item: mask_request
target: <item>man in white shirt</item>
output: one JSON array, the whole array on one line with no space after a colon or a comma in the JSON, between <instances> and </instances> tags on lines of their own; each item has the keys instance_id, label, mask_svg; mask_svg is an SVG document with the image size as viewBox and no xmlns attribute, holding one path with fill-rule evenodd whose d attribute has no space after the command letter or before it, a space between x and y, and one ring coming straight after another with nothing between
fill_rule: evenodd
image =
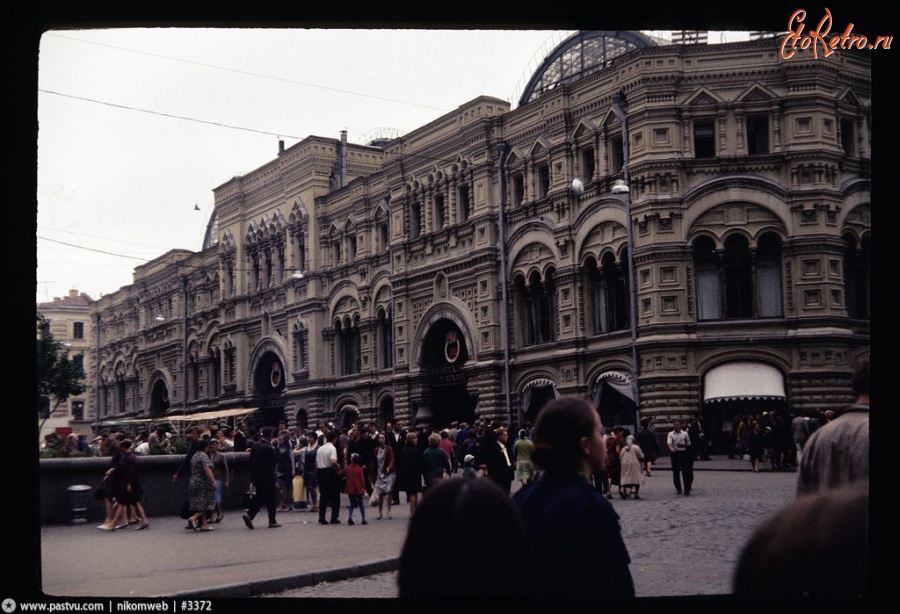
<instances>
[{"instance_id":1,"label":"man in white shirt","mask_svg":"<svg viewBox=\"0 0 900 614\"><path fill-rule=\"evenodd\" d=\"M682 476L684 481L684 496L690 496L693 479L693 455L691 451L691 440L687 432L682 430L682 422L676 419L673 423L673 430L667 434L667 443L670 453L672 471L674 484L677 494L682 494Z\"/></svg>"},{"instance_id":2,"label":"man in white shirt","mask_svg":"<svg viewBox=\"0 0 900 614\"><path fill-rule=\"evenodd\" d=\"M319 514L318 523L324 525L330 523L325 519L327 506L332 508L330 524L338 524L342 521L338 519L340 508L340 483L338 474L339 466L337 450L334 444L335 434L333 430L326 430L325 435L325 443L319 447L316 453L316 472L320 491Z\"/></svg>"}]
</instances>

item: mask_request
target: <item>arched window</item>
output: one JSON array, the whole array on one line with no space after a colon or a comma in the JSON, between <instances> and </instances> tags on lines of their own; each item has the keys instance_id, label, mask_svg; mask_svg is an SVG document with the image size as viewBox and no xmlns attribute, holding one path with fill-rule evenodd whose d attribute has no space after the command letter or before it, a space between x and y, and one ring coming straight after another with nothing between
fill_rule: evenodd
<instances>
[{"instance_id":1,"label":"arched window","mask_svg":"<svg viewBox=\"0 0 900 614\"><path fill-rule=\"evenodd\" d=\"M217 350L215 351L211 351L209 355L209 379L210 383L209 390L209 395L214 398L219 395L221 387L221 370L222 366L221 361L221 353Z\"/></svg>"},{"instance_id":2,"label":"arched window","mask_svg":"<svg viewBox=\"0 0 900 614\"><path fill-rule=\"evenodd\" d=\"M518 276L514 283L517 302L517 310L520 322L520 329L523 346L531 346L556 341L555 306L556 302L555 295L554 271L550 269L543 280L537 272L532 273L527 283L522 275Z\"/></svg>"},{"instance_id":3,"label":"arched window","mask_svg":"<svg viewBox=\"0 0 900 614\"><path fill-rule=\"evenodd\" d=\"M727 238L722 253L718 251L711 237L698 237L693 244L693 256L697 282L698 320L709 320L783 317L783 299L781 269L782 253L780 237L774 233L766 233L760 237L755 251L751 249L748 241L743 235L735 234Z\"/></svg>"},{"instance_id":4,"label":"arched window","mask_svg":"<svg viewBox=\"0 0 900 614\"><path fill-rule=\"evenodd\" d=\"M378 346L378 353L379 367L385 369L393 367L393 332L391 312L380 309L377 314L376 318L377 322Z\"/></svg>"},{"instance_id":5,"label":"arched window","mask_svg":"<svg viewBox=\"0 0 900 614\"><path fill-rule=\"evenodd\" d=\"M852 318L865 319L870 319L870 237L866 235L858 245L853 235L846 235L844 239L845 245L844 272L847 315Z\"/></svg>"},{"instance_id":6,"label":"arched window","mask_svg":"<svg viewBox=\"0 0 900 614\"><path fill-rule=\"evenodd\" d=\"M723 261L724 271L725 303L726 318L731 319L749 318L753 316L752 310L753 300L752 265L749 245L745 237L738 235L731 235L725 242L725 252Z\"/></svg>"},{"instance_id":7,"label":"arched window","mask_svg":"<svg viewBox=\"0 0 900 614\"><path fill-rule=\"evenodd\" d=\"M757 306L759 318L779 317L783 316L783 309L781 267L781 238L774 233L766 233L759 239L756 254Z\"/></svg>"},{"instance_id":8,"label":"arched window","mask_svg":"<svg viewBox=\"0 0 900 614\"><path fill-rule=\"evenodd\" d=\"M410 208L410 222L409 239L415 239L420 236L422 227L422 217L421 204L418 202L412 202Z\"/></svg>"},{"instance_id":9,"label":"arched window","mask_svg":"<svg viewBox=\"0 0 900 614\"><path fill-rule=\"evenodd\" d=\"M338 334L338 338L340 354L341 374L344 375L359 373L360 369L360 336L358 324L359 320L357 315L352 322L349 317L344 318L343 322L339 321L336 322L336 330Z\"/></svg>"},{"instance_id":10,"label":"arched window","mask_svg":"<svg viewBox=\"0 0 900 614\"><path fill-rule=\"evenodd\" d=\"M628 329L630 325L626 270L623 261L616 262L615 257L610 252L603 256L601 265L592 257L585 262L585 281L589 299L589 309L594 334L601 334Z\"/></svg>"}]
</instances>

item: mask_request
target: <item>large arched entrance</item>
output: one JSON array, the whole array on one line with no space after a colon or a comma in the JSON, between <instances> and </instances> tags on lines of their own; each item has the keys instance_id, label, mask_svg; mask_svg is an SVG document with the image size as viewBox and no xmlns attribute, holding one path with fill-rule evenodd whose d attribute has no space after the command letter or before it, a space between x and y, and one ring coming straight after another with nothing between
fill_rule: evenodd
<instances>
[{"instance_id":1,"label":"large arched entrance","mask_svg":"<svg viewBox=\"0 0 900 614\"><path fill-rule=\"evenodd\" d=\"M150 414L155 416L164 414L169 409L170 405L169 393L167 383L163 378L158 378L153 384L151 388L150 401L150 406L149 410Z\"/></svg>"},{"instance_id":2,"label":"large arched entrance","mask_svg":"<svg viewBox=\"0 0 900 614\"><path fill-rule=\"evenodd\" d=\"M608 371L598 376L594 393L594 402L597 408L603 426L623 426L627 428L633 433L637 433L636 414L637 407L634 399L633 382L633 377L631 373L616 371Z\"/></svg>"},{"instance_id":3,"label":"large arched entrance","mask_svg":"<svg viewBox=\"0 0 900 614\"><path fill-rule=\"evenodd\" d=\"M454 421L465 421L470 423L474 421L478 394L471 394L468 389L468 376L464 367L469 358L469 350L466 344L465 336L457 323L447 318L439 318L431 325L424 338L420 363L425 378L419 410L416 414L416 423L437 427L448 425Z\"/></svg>"},{"instance_id":4,"label":"large arched entrance","mask_svg":"<svg viewBox=\"0 0 900 614\"><path fill-rule=\"evenodd\" d=\"M275 352L267 351L261 355L256 367L253 378L254 388L254 393L259 400L260 409L255 417L266 426L276 426L282 421L287 422L285 412L285 402L282 395L285 388L285 370L281 360Z\"/></svg>"},{"instance_id":5,"label":"large arched entrance","mask_svg":"<svg viewBox=\"0 0 900 614\"><path fill-rule=\"evenodd\" d=\"M522 391L522 413L523 423L530 423L533 425L540 411L546 404L560 396L558 391L554 382L548 379L542 378L532 380L525 385Z\"/></svg>"}]
</instances>

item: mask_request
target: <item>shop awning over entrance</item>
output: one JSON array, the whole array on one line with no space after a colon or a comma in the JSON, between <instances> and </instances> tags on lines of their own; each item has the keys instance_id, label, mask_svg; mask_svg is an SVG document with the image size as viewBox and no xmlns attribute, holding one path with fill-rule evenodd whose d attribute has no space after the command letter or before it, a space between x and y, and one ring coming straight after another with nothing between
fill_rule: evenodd
<instances>
[{"instance_id":1,"label":"shop awning over entrance","mask_svg":"<svg viewBox=\"0 0 900 614\"><path fill-rule=\"evenodd\" d=\"M189 414L179 415L174 414L166 416L166 420L172 422L181 422L208 421L237 416L246 416L257 410L257 408L232 408L234 409L217 410L213 411Z\"/></svg>"},{"instance_id":2,"label":"shop awning over entrance","mask_svg":"<svg viewBox=\"0 0 900 614\"><path fill-rule=\"evenodd\" d=\"M759 362L741 361L723 364L710 370L704 377L704 402L756 399L782 399L786 398L783 376L779 370L769 365Z\"/></svg>"}]
</instances>

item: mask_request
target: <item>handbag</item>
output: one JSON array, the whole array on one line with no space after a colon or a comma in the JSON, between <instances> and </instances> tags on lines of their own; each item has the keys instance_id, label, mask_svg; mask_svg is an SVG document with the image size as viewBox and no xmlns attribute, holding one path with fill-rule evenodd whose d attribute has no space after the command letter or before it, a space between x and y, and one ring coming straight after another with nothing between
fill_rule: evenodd
<instances>
[{"instance_id":1,"label":"handbag","mask_svg":"<svg viewBox=\"0 0 900 614\"><path fill-rule=\"evenodd\" d=\"M253 500L256 496L256 489L251 481L247 491L243 494L243 509L249 509L251 506Z\"/></svg>"},{"instance_id":2,"label":"handbag","mask_svg":"<svg viewBox=\"0 0 900 614\"><path fill-rule=\"evenodd\" d=\"M369 501L369 505L373 507L377 506L379 497L377 490L375 490L370 497Z\"/></svg>"},{"instance_id":3,"label":"handbag","mask_svg":"<svg viewBox=\"0 0 900 614\"><path fill-rule=\"evenodd\" d=\"M306 508L307 504L307 499L306 492L302 475L298 475L293 478L292 490L294 507L301 509Z\"/></svg>"},{"instance_id":4,"label":"handbag","mask_svg":"<svg viewBox=\"0 0 900 614\"><path fill-rule=\"evenodd\" d=\"M185 500L180 509L179 514L180 518L186 520L192 516L192 511L190 508L190 504L189 500Z\"/></svg>"}]
</instances>

